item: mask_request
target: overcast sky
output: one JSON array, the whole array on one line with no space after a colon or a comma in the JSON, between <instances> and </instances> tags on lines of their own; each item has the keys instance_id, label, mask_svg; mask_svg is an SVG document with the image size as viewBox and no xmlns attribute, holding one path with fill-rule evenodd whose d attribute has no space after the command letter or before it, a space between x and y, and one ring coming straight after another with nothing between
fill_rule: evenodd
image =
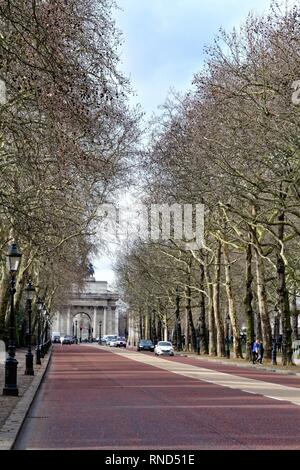
<instances>
[{"instance_id":1,"label":"overcast sky","mask_svg":"<svg viewBox=\"0 0 300 470\"><path fill-rule=\"evenodd\" d=\"M149 118L164 101L171 88L182 91L190 88L193 75L201 69L204 57L203 50L205 46L211 44L220 27L230 30L241 23L250 11L260 14L267 11L270 1L265 0L116 0L121 10L115 12L116 26L123 32L123 44L121 48L121 61L120 68L130 79L136 94L132 99L132 103L140 103ZM106 280L111 283L114 279L110 259L104 256L95 261L96 276L97 280Z\"/></svg>"}]
</instances>

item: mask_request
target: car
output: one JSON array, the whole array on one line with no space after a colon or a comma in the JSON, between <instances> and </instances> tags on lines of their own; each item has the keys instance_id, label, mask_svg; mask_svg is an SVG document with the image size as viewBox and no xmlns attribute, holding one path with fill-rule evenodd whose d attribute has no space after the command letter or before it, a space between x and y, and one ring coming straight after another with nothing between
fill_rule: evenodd
<instances>
[{"instance_id":1,"label":"car","mask_svg":"<svg viewBox=\"0 0 300 470\"><path fill-rule=\"evenodd\" d=\"M122 347L126 348L126 340L124 338L120 337L118 339L117 337L116 346L117 347Z\"/></svg>"},{"instance_id":2,"label":"car","mask_svg":"<svg viewBox=\"0 0 300 470\"><path fill-rule=\"evenodd\" d=\"M115 339L112 339L109 341L107 343L108 346L113 347L117 346L117 338L113 338Z\"/></svg>"},{"instance_id":3,"label":"car","mask_svg":"<svg viewBox=\"0 0 300 470\"><path fill-rule=\"evenodd\" d=\"M149 351L154 351L154 345L152 341L150 340L143 339L141 340L140 340L137 346L137 351L142 351L140 350Z\"/></svg>"},{"instance_id":4,"label":"car","mask_svg":"<svg viewBox=\"0 0 300 470\"><path fill-rule=\"evenodd\" d=\"M174 350L171 342L167 341L159 341L155 346L154 351L155 355L165 355L174 356Z\"/></svg>"},{"instance_id":5,"label":"car","mask_svg":"<svg viewBox=\"0 0 300 470\"><path fill-rule=\"evenodd\" d=\"M61 333L57 331L53 331L51 337L53 343L60 343L60 341Z\"/></svg>"},{"instance_id":6,"label":"car","mask_svg":"<svg viewBox=\"0 0 300 470\"><path fill-rule=\"evenodd\" d=\"M101 342L106 345L109 346L109 343L112 341L117 339L119 337L116 335L105 335L104 337L103 335Z\"/></svg>"},{"instance_id":7,"label":"car","mask_svg":"<svg viewBox=\"0 0 300 470\"><path fill-rule=\"evenodd\" d=\"M52 342L55 343L60 343L60 336L53 336L52 338Z\"/></svg>"},{"instance_id":8,"label":"car","mask_svg":"<svg viewBox=\"0 0 300 470\"><path fill-rule=\"evenodd\" d=\"M69 335L65 335L60 337L60 342L63 344L68 344L70 345L74 343L74 339L73 336Z\"/></svg>"}]
</instances>

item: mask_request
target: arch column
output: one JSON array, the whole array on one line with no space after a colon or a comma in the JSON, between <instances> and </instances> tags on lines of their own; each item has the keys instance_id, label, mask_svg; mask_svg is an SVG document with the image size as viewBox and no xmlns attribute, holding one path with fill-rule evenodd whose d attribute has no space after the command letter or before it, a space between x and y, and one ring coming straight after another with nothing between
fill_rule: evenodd
<instances>
[{"instance_id":1,"label":"arch column","mask_svg":"<svg viewBox=\"0 0 300 470\"><path fill-rule=\"evenodd\" d=\"M61 315L59 311L58 316L57 324L59 333L61 333Z\"/></svg>"},{"instance_id":2,"label":"arch column","mask_svg":"<svg viewBox=\"0 0 300 470\"><path fill-rule=\"evenodd\" d=\"M111 306L109 306L108 309L108 320L109 324L108 328L109 334L115 335L114 318L114 314L113 310Z\"/></svg>"},{"instance_id":3,"label":"arch column","mask_svg":"<svg viewBox=\"0 0 300 470\"><path fill-rule=\"evenodd\" d=\"M65 334L69 335L73 334L71 332L71 309L72 308L68 307L67 312L67 333Z\"/></svg>"},{"instance_id":4,"label":"arch column","mask_svg":"<svg viewBox=\"0 0 300 470\"><path fill-rule=\"evenodd\" d=\"M105 305L103 308L103 335L107 335L108 334L107 331L107 308Z\"/></svg>"},{"instance_id":5,"label":"arch column","mask_svg":"<svg viewBox=\"0 0 300 470\"><path fill-rule=\"evenodd\" d=\"M98 307L94 306L93 319L93 331L92 335L95 339L97 335L97 308Z\"/></svg>"},{"instance_id":6,"label":"arch column","mask_svg":"<svg viewBox=\"0 0 300 470\"><path fill-rule=\"evenodd\" d=\"M119 313L118 308L115 308L115 332L119 337Z\"/></svg>"}]
</instances>

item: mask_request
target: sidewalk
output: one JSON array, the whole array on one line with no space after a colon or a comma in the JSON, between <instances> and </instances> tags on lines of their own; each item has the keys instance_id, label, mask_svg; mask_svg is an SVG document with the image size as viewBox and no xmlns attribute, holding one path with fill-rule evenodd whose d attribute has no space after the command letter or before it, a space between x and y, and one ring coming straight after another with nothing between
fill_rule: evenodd
<instances>
[{"instance_id":1,"label":"sidewalk","mask_svg":"<svg viewBox=\"0 0 300 470\"><path fill-rule=\"evenodd\" d=\"M44 358L41 365L35 365L35 355L34 358L34 366L35 376L30 376L24 375L25 369L25 355L28 349L22 348L16 350L16 359L18 360L17 381L19 392L19 397L7 396L3 396L2 393L5 381L5 365L0 363L0 450L7 450L11 448L39 386L46 370L51 356L51 349Z\"/></svg>"},{"instance_id":2,"label":"sidewalk","mask_svg":"<svg viewBox=\"0 0 300 470\"><path fill-rule=\"evenodd\" d=\"M263 364L254 364L244 359L229 358L231 359L205 355L198 355L197 353L187 352L182 352L176 353L175 351L175 355L185 357L193 358L204 361L208 361L215 362L227 365L234 365L239 367L252 368L269 371L281 374L295 375L300 376L300 364L292 366L285 366L285 367L281 365L281 356L277 357L277 365L272 365L270 360L264 360Z\"/></svg>"},{"instance_id":3,"label":"sidewalk","mask_svg":"<svg viewBox=\"0 0 300 470\"><path fill-rule=\"evenodd\" d=\"M207 361L219 363L227 365L234 365L238 367L251 368L273 372L281 374L294 375L300 376L300 360L296 360L297 364L294 366L287 366L285 367L281 365L281 355L277 356L277 365L272 365L270 360L264 360L263 364L254 364L244 359L239 359L233 358L232 351L230 359L222 357L211 356L207 355L199 355L196 353L183 351L179 352L175 351L175 356L193 358L204 361ZM136 351L136 347L132 346L127 346L127 350L131 351Z\"/></svg>"}]
</instances>

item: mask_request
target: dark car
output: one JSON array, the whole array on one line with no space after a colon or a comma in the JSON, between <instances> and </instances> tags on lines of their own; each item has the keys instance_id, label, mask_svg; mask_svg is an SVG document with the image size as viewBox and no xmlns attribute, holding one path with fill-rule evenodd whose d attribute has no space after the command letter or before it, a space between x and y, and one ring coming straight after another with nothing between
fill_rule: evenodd
<instances>
[{"instance_id":1,"label":"dark car","mask_svg":"<svg viewBox=\"0 0 300 470\"><path fill-rule=\"evenodd\" d=\"M140 340L137 347L137 351L142 351L140 350L149 351L154 351L154 345L152 341L150 340L146 340L142 339L144 340Z\"/></svg>"},{"instance_id":2,"label":"dark car","mask_svg":"<svg viewBox=\"0 0 300 470\"><path fill-rule=\"evenodd\" d=\"M70 345L74 343L74 339L73 336L67 335L65 335L62 340L61 339L62 344L68 344Z\"/></svg>"},{"instance_id":3,"label":"dark car","mask_svg":"<svg viewBox=\"0 0 300 470\"><path fill-rule=\"evenodd\" d=\"M60 343L60 336L56 336L58 335L54 336L53 335L52 342L55 343Z\"/></svg>"}]
</instances>

